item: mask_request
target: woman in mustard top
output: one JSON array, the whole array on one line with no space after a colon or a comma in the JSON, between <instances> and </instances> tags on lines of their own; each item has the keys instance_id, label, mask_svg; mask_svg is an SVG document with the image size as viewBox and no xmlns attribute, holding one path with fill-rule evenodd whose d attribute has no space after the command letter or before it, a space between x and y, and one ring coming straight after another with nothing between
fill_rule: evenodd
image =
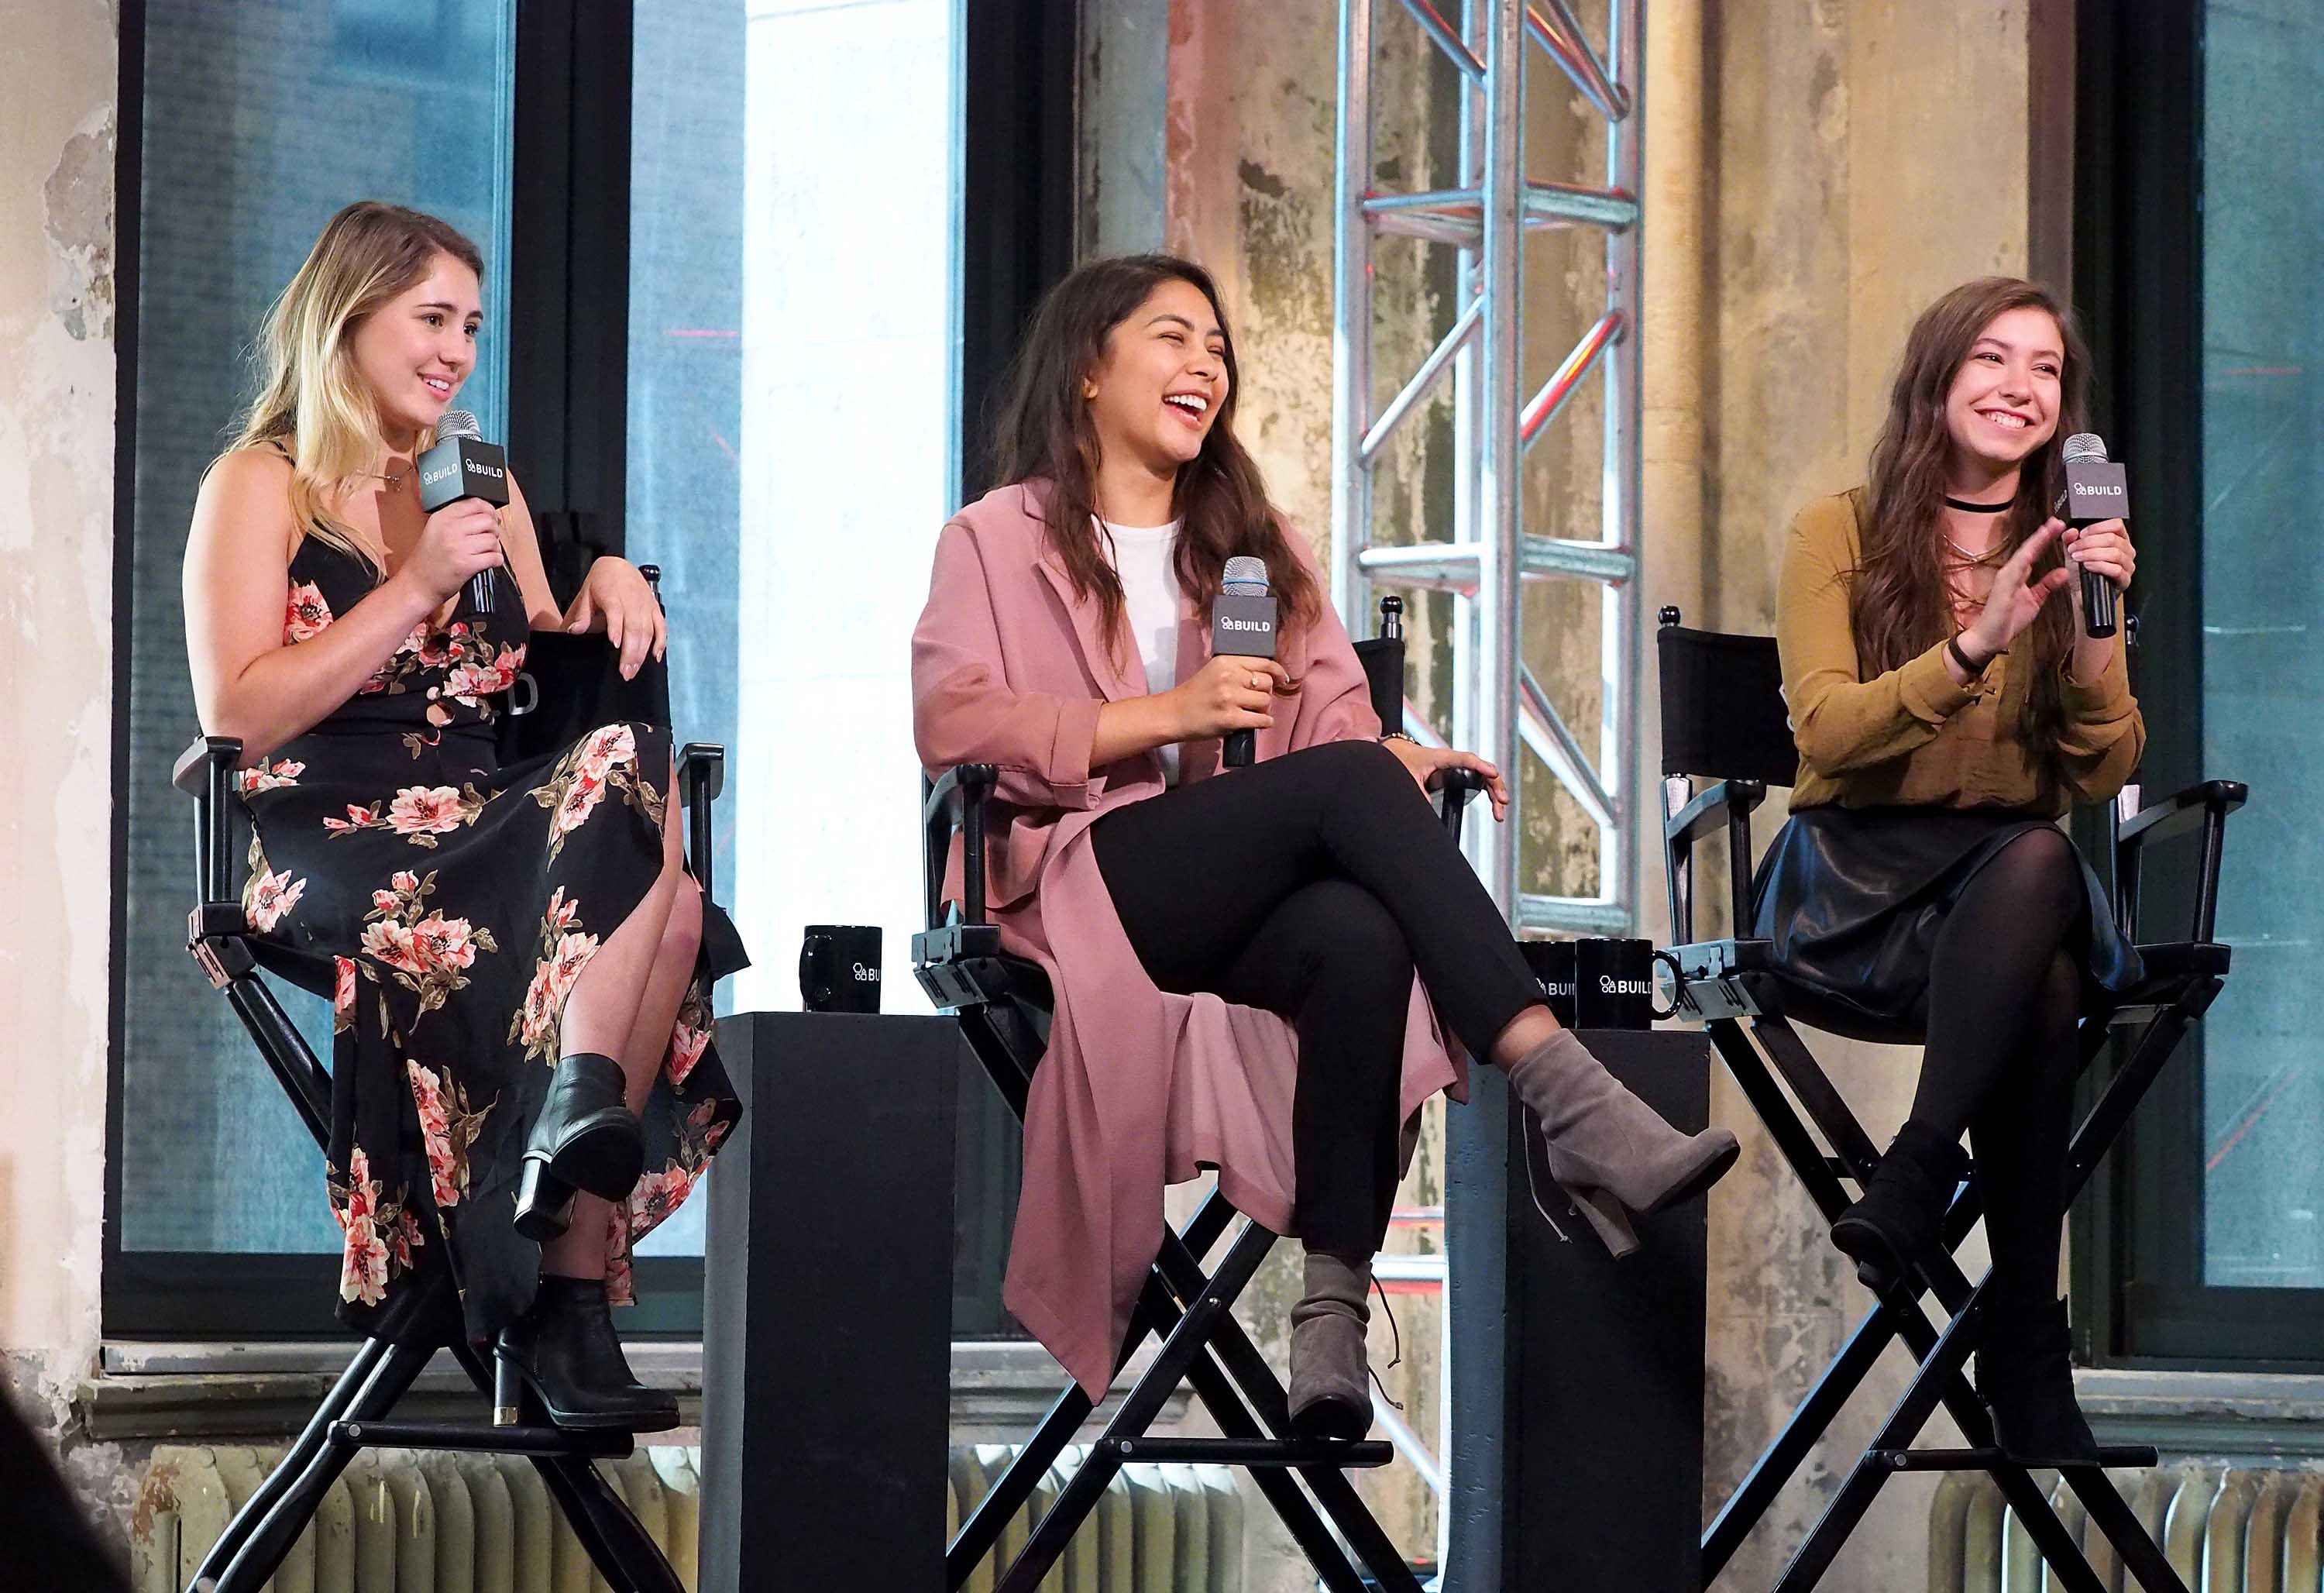
<instances>
[{"instance_id":1,"label":"woman in mustard top","mask_svg":"<svg viewBox=\"0 0 2324 1593\"><path fill-rule=\"evenodd\" d=\"M1836 1028L1923 1025L1926 1048L1911 1114L1860 1199L1832 1225L1832 1240L1877 1287L1939 1246L1939 1221L1972 1145L1994 1261L1977 1378L2004 1450L2026 1466L2092 1462L2096 1445L2072 1396L2066 1305L2056 1293L2079 1020L2091 988L2123 990L2140 976L2136 953L2117 935L2096 880L2056 820L2075 802L2110 799L2135 769L2144 740L2120 638L2085 635L2077 568L2127 588L2135 562L2120 520L2070 530L2051 515L2062 489L2061 440L2083 426L2089 359L2068 312L2038 286L1991 277L1953 289L1914 325L1863 487L1807 505L1790 527L1782 570L1777 627L1786 698L1802 760L1790 818L1759 871L1753 915L1788 977L1821 998Z\"/></svg>"}]
</instances>

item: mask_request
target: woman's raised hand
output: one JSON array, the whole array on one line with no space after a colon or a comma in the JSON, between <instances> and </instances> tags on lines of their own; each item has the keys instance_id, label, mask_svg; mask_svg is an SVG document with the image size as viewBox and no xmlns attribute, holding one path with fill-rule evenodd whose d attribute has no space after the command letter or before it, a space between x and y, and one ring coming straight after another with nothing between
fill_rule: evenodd
<instances>
[{"instance_id":1,"label":"woman's raised hand","mask_svg":"<svg viewBox=\"0 0 2324 1593\"><path fill-rule=\"evenodd\" d=\"M1981 661L2000 655L2035 618L2044 603L2074 580L2073 566L2065 564L2037 578L2033 575L2034 564L2063 530L2061 521L2049 519L1998 569L1982 612L1966 633L1965 645Z\"/></svg>"},{"instance_id":2,"label":"woman's raised hand","mask_svg":"<svg viewBox=\"0 0 2324 1593\"><path fill-rule=\"evenodd\" d=\"M504 563L497 510L492 505L475 497L463 497L428 516L420 536L399 572L428 593L436 605L450 599L475 574Z\"/></svg>"},{"instance_id":3,"label":"woman's raised hand","mask_svg":"<svg viewBox=\"0 0 2324 1593\"><path fill-rule=\"evenodd\" d=\"M2070 564L2098 573L2121 592L2126 592L2135 574L2135 552L2125 522L2118 518L2061 531L2061 542ZM2077 582L2076 597L2080 597Z\"/></svg>"},{"instance_id":4,"label":"woman's raised hand","mask_svg":"<svg viewBox=\"0 0 2324 1593\"><path fill-rule=\"evenodd\" d=\"M667 617L643 574L636 566L619 557L601 556L590 564L582 589L563 620L566 631L576 634L601 630L620 653L620 671L623 679L634 678L649 653L658 661L667 654Z\"/></svg>"},{"instance_id":5,"label":"woman's raised hand","mask_svg":"<svg viewBox=\"0 0 2324 1593\"><path fill-rule=\"evenodd\" d=\"M1440 789L1445 769L1466 768L1482 776L1497 822L1505 820L1511 796L1507 781L1497 767L1479 755L1445 747L1430 748L1404 736L1388 737L1383 744L1403 763L1425 792Z\"/></svg>"},{"instance_id":6,"label":"woman's raised hand","mask_svg":"<svg viewBox=\"0 0 2324 1593\"><path fill-rule=\"evenodd\" d=\"M1209 660L1200 671L1166 694L1173 705L1180 740L1220 737L1232 731L1267 727L1273 723L1270 710L1274 694L1290 690L1289 676L1280 664L1270 659L1219 653Z\"/></svg>"}]
</instances>

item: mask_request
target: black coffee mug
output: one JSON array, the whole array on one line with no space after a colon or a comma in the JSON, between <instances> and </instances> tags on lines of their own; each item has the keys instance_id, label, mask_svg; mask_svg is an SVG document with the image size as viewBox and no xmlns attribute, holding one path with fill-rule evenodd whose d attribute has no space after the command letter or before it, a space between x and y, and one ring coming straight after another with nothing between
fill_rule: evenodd
<instances>
[{"instance_id":1,"label":"black coffee mug","mask_svg":"<svg viewBox=\"0 0 2324 1593\"><path fill-rule=\"evenodd\" d=\"M1577 1023L1575 1005L1576 962L1575 942L1545 940L1520 940L1519 949L1537 981L1552 1014L1562 1026L1575 1027Z\"/></svg>"},{"instance_id":2,"label":"black coffee mug","mask_svg":"<svg viewBox=\"0 0 2324 1593\"><path fill-rule=\"evenodd\" d=\"M1640 939L1592 939L1574 941L1574 1026L1582 1029L1648 1029L1655 1019L1671 1016L1673 1013L1655 1005L1655 962L1669 962L1675 975L1676 964L1669 952L1656 950L1650 940Z\"/></svg>"},{"instance_id":3,"label":"black coffee mug","mask_svg":"<svg viewBox=\"0 0 2324 1593\"><path fill-rule=\"evenodd\" d=\"M881 977L881 929L878 926L836 925L808 925L806 930L799 962L799 984L803 1001L807 1011L871 1014L880 1011Z\"/></svg>"}]
</instances>

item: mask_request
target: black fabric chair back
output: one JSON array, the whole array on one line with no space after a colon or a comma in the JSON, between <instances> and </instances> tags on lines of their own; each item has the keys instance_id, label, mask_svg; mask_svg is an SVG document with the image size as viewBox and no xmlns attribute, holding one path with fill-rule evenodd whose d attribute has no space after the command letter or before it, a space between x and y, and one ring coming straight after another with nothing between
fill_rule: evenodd
<instances>
[{"instance_id":1,"label":"black fabric chair back","mask_svg":"<svg viewBox=\"0 0 2324 1593\"><path fill-rule=\"evenodd\" d=\"M1664 776L1684 775L1714 780L1749 780L1784 788L1795 783L1799 760L1782 690L1781 669L1775 639L1689 629L1676 622L1676 610L1668 610L1657 634Z\"/></svg>"},{"instance_id":2,"label":"black fabric chair back","mask_svg":"<svg viewBox=\"0 0 2324 1593\"><path fill-rule=\"evenodd\" d=\"M1402 637L1383 635L1354 642L1352 645L1367 678L1370 700L1380 721L1383 732L1403 729L1405 644Z\"/></svg>"},{"instance_id":3,"label":"black fabric chair back","mask_svg":"<svg viewBox=\"0 0 2324 1593\"><path fill-rule=\"evenodd\" d=\"M552 595L561 611L569 608L585 581L588 569L596 558L613 551L600 517L589 511L550 509L536 511L534 517L536 538Z\"/></svg>"},{"instance_id":4,"label":"black fabric chair back","mask_svg":"<svg viewBox=\"0 0 2324 1593\"><path fill-rule=\"evenodd\" d=\"M538 631L529 638L523 675L512 695L522 713L503 707L496 722L496 740L502 763L510 764L559 751L600 726L624 720L668 727L672 724L668 662L647 657L635 677L625 681L620 674L620 654L603 634L569 635ZM659 785L664 775L649 772Z\"/></svg>"}]
</instances>

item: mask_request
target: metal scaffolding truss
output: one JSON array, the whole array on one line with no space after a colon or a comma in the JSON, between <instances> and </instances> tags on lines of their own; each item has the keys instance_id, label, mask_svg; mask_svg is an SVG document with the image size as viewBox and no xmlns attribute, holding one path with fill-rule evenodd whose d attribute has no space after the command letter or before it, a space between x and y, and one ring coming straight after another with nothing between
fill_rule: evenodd
<instances>
[{"instance_id":1,"label":"metal scaffolding truss","mask_svg":"<svg viewBox=\"0 0 2324 1593\"><path fill-rule=\"evenodd\" d=\"M1374 585L1453 592L1455 686L1452 724L1430 726L1406 703L1407 729L1481 752L1515 779L1522 747L1542 760L1600 831L1598 894L1587 897L1539 894L1519 889L1517 823L1468 825L1472 862L1518 930L1610 934L1633 927L1637 901L1638 685L1641 669L1637 289L1644 0L1609 0L1609 40L1601 57L1564 0L1461 0L1457 26L1425 0L1341 0L1333 455L1333 599L1353 625L1370 611ZM1388 193L1377 189L1371 91L1375 14L1400 7L1452 62L1461 80L1460 188ZM1386 406L1373 412L1374 235L1404 235L1456 249L1459 316ZM1607 236L1604 309L1537 393L1520 393L1524 236L1535 228L1600 227ZM1454 384L1454 513L1452 540L1413 546L1372 545L1372 484L1386 443L1449 371ZM1526 451L1591 376L1606 382L1601 537L1590 542L1527 534L1522 522L1520 474ZM1524 582L1541 579L1591 581L1602 588L1601 699L1594 757L1523 656L1520 617ZM1528 42L1543 49L1607 124L1603 187L1526 178L1523 83Z\"/></svg>"}]
</instances>

